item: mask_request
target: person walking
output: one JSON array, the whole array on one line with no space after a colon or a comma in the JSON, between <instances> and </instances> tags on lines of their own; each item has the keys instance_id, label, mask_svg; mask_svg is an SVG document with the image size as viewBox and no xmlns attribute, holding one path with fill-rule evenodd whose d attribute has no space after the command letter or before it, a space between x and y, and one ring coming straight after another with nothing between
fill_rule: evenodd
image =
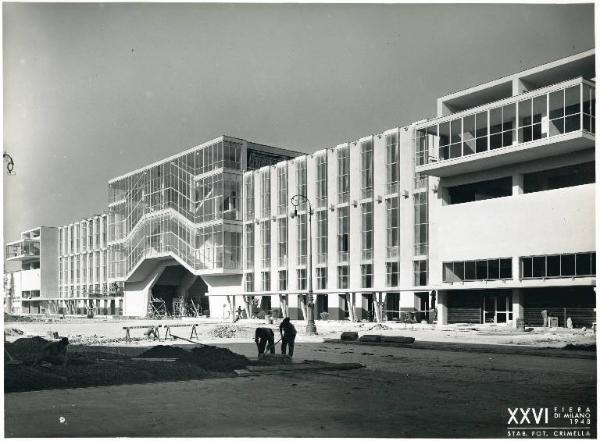
<instances>
[{"instance_id":1,"label":"person walking","mask_svg":"<svg viewBox=\"0 0 600 441\"><path fill-rule=\"evenodd\" d=\"M268 328L258 327L255 332L255 342L257 346L258 350L258 354L259 358L265 353L265 348L267 348L271 354L275 353L274 333L272 329Z\"/></svg>"},{"instance_id":2,"label":"person walking","mask_svg":"<svg viewBox=\"0 0 600 441\"><path fill-rule=\"evenodd\" d=\"M289 349L289 354L292 358L294 351L294 342L297 334L296 330L294 326L291 322L289 317L284 318L279 327L281 336L282 347L282 354L286 354L286 350Z\"/></svg>"}]
</instances>

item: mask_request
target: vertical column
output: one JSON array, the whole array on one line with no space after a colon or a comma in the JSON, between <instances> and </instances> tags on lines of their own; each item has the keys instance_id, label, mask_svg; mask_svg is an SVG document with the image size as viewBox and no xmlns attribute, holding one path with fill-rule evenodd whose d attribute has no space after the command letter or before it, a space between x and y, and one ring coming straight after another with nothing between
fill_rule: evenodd
<instances>
[{"instance_id":1,"label":"vertical column","mask_svg":"<svg viewBox=\"0 0 600 441\"><path fill-rule=\"evenodd\" d=\"M523 174L518 174L512 175L512 195L514 196L519 195L524 193L523 189L524 181Z\"/></svg>"},{"instance_id":2,"label":"vertical column","mask_svg":"<svg viewBox=\"0 0 600 441\"><path fill-rule=\"evenodd\" d=\"M373 236L373 257L372 261L373 275L373 287L381 289L385 287L386 278L385 269L386 245L386 223L387 225L385 194L386 194L387 174L386 166L387 158L385 134L379 134L373 138L373 210L372 214Z\"/></svg>"},{"instance_id":3,"label":"vertical column","mask_svg":"<svg viewBox=\"0 0 600 441\"><path fill-rule=\"evenodd\" d=\"M513 324L515 327L518 319L524 319L524 289L520 288L513 288L512 291L513 315Z\"/></svg>"},{"instance_id":4,"label":"vertical column","mask_svg":"<svg viewBox=\"0 0 600 441\"><path fill-rule=\"evenodd\" d=\"M327 238L327 244L328 248L327 261L327 288L332 290L337 288L337 210L329 208L337 205L337 182L338 178L337 159L336 149L330 149L326 151L327 157ZM339 317L339 295L330 293L327 300L328 306L328 310L331 319L337 320L344 319Z\"/></svg>"},{"instance_id":5,"label":"vertical column","mask_svg":"<svg viewBox=\"0 0 600 441\"><path fill-rule=\"evenodd\" d=\"M448 296L448 292L443 290L439 290L437 298L437 325L439 326L448 325L448 308L447 304Z\"/></svg>"},{"instance_id":6,"label":"vertical column","mask_svg":"<svg viewBox=\"0 0 600 441\"><path fill-rule=\"evenodd\" d=\"M359 201L361 197L360 142L350 143L349 147L350 169L350 184L349 207L349 223L350 225L349 256L350 281L349 285L352 290L361 287L361 266L360 268L362 246L361 235L361 210Z\"/></svg>"}]
</instances>

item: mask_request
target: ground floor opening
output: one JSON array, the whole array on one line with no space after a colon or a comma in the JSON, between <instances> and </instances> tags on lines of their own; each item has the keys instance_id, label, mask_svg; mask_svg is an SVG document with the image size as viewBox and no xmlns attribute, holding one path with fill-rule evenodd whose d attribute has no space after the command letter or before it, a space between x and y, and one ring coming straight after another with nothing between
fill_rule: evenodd
<instances>
[{"instance_id":1,"label":"ground floor opening","mask_svg":"<svg viewBox=\"0 0 600 441\"><path fill-rule=\"evenodd\" d=\"M207 295L208 291L208 287L201 276L196 276L190 273L187 269L180 265L172 265L164 268L164 269L151 288L148 300L148 317L158 318L209 315L210 311L208 299Z\"/></svg>"}]
</instances>

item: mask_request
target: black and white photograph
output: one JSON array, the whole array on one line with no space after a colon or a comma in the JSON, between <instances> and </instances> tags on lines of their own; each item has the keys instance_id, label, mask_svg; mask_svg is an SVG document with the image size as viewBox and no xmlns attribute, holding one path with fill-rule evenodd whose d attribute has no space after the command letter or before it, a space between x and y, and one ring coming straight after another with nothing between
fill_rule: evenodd
<instances>
[{"instance_id":1,"label":"black and white photograph","mask_svg":"<svg viewBox=\"0 0 600 441\"><path fill-rule=\"evenodd\" d=\"M4 438L192 438L597 439L596 272L595 25L595 3L407 3L49 2L4 1L1 5L3 103L2 234L4 349Z\"/></svg>"}]
</instances>

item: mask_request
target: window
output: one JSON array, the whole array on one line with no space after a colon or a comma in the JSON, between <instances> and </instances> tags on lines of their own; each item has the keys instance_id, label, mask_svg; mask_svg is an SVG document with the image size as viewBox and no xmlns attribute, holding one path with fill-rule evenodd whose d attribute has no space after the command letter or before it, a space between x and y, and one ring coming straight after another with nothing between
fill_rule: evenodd
<instances>
[{"instance_id":1,"label":"window","mask_svg":"<svg viewBox=\"0 0 600 441\"><path fill-rule=\"evenodd\" d=\"M591 87L586 84L583 84L583 129L591 133L595 133L595 89Z\"/></svg>"},{"instance_id":2,"label":"window","mask_svg":"<svg viewBox=\"0 0 600 441\"><path fill-rule=\"evenodd\" d=\"M262 287L262 291L270 291L271 286L270 279L270 272L266 271L261 272Z\"/></svg>"},{"instance_id":3,"label":"window","mask_svg":"<svg viewBox=\"0 0 600 441\"><path fill-rule=\"evenodd\" d=\"M287 218L280 218L278 224L278 262L279 266L283 266L287 265Z\"/></svg>"},{"instance_id":4,"label":"window","mask_svg":"<svg viewBox=\"0 0 600 441\"><path fill-rule=\"evenodd\" d=\"M306 162L306 158L302 158L296 161L296 174L297 190L297 194L307 196L307 185ZM298 210L304 210L306 206L306 200L303 198L299 198Z\"/></svg>"},{"instance_id":5,"label":"window","mask_svg":"<svg viewBox=\"0 0 600 441\"><path fill-rule=\"evenodd\" d=\"M270 199L271 191L270 172L270 168L262 171L261 174L261 218L270 217L271 209L270 211L271 201L271 197Z\"/></svg>"},{"instance_id":6,"label":"window","mask_svg":"<svg viewBox=\"0 0 600 441\"><path fill-rule=\"evenodd\" d=\"M271 227L270 222L271 221L267 220L260 223L260 227L262 254L262 267L265 268L270 266L271 256L271 240L270 242L271 234Z\"/></svg>"},{"instance_id":7,"label":"window","mask_svg":"<svg viewBox=\"0 0 600 441\"><path fill-rule=\"evenodd\" d=\"M361 198L368 198L372 197L373 187L373 144L372 140L361 141Z\"/></svg>"},{"instance_id":8,"label":"window","mask_svg":"<svg viewBox=\"0 0 600 441\"><path fill-rule=\"evenodd\" d=\"M368 260L372 259L373 243L373 221L372 202L370 202L361 204L362 233L362 260Z\"/></svg>"},{"instance_id":9,"label":"window","mask_svg":"<svg viewBox=\"0 0 600 441\"><path fill-rule=\"evenodd\" d=\"M399 201L397 197L386 199L386 258L392 258L397 257L399 252Z\"/></svg>"},{"instance_id":10,"label":"window","mask_svg":"<svg viewBox=\"0 0 600 441\"><path fill-rule=\"evenodd\" d=\"M349 287L349 266L347 265L340 265L342 266L338 266L338 288L341 289L348 289Z\"/></svg>"},{"instance_id":11,"label":"window","mask_svg":"<svg viewBox=\"0 0 600 441\"><path fill-rule=\"evenodd\" d=\"M244 282L245 292L253 292L254 290L254 277L253 273L245 273L244 278L245 278Z\"/></svg>"},{"instance_id":12,"label":"window","mask_svg":"<svg viewBox=\"0 0 600 441\"><path fill-rule=\"evenodd\" d=\"M394 287L398 286L399 276L399 262L386 262L386 287Z\"/></svg>"},{"instance_id":13,"label":"window","mask_svg":"<svg viewBox=\"0 0 600 441\"><path fill-rule=\"evenodd\" d=\"M448 283L482 280L503 280L512 278L512 262L511 258L500 258L496 259L486 259L470 261L443 262L443 282Z\"/></svg>"},{"instance_id":14,"label":"window","mask_svg":"<svg viewBox=\"0 0 600 441\"><path fill-rule=\"evenodd\" d=\"M338 260L341 262L347 262L349 258L349 207L340 207L338 210Z\"/></svg>"},{"instance_id":15,"label":"window","mask_svg":"<svg viewBox=\"0 0 600 441\"><path fill-rule=\"evenodd\" d=\"M316 156L316 199L317 207L327 207L327 158L326 153L324 153Z\"/></svg>"},{"instance_id":16,"label":"window","mask_svg":"<svg viewBox=\"0 0 600 441\"><path fill-rule=\"evenodd\" d=\"M316 234L316 246L317 250L316 255L316 264L322 264L327 263L327 243L328 239L327 230L328 227L327 222L327 210L320 210L316 212L317 229Z\"/></svg>"},{"instance_id":17,"label":"window","mask_svg":"<svg viewBox=\"0 0 600 441\"><path fill-rule=\"evenodd\" d=\"M323 289L321 290L327 289L327 268L325 267L319 267L317 268L316 269L316 280L317 284L316 288L319 289Z\"/></svg>"},{"instance_id":18,"label":"window","mask_svg":"<svg viewBox=\"0 0 600 441\"><path fill-rule=\"evenodd\" d=\"M514 102L505 106L489 110L490 139L490 149L493 149L510 146L516 142L515 132L516 106Z\"/></svg>"},{"instance_id":19,"label":"window","mask_svg":"<svg viewBox=\"0 0 600 441\"><path fill-rule=\"evenodd\" d=\"M594 183L595 181L595 166L594 161L580 164L536 172L525 174L523 177L523 187L524 193L529 193L556 189Z\"/></svg>"},{"instance_id":20,"label":"window","mask_svg":"<svg viewBox=\"0 0 600 441\"><path fill-rule=\"evenodd\" d=\"M389 194L397 193L399 188L399 161L398 140L398 136L396 133L386 134L386 193Z\"/></svg>"},{"instance_id":21,"label":"window","mask_svg":"<svg viewBox=\"0 0 600 441\"><path fill-rule=\"evenodd\" d=\"M543 138L547 136L546 129L547 125L542 124L547 118L547 95L543 95L534 98L521 101L518 103L519 129L518 138L519 136L519 143L523 143Z\"/></svg>"},{"instance_id":22,"label":"window","mask_svg":"<svg viewBox=\"0 0 600 441\"><path fill-rule=\"evenodd\" d=\"M361 287L364 288L372 288L373 280L373 269L372 264L362 264L361 267Z\"/></svg>"},{"instance_id":23,"label":"window","mask_svg":"<svg viewBox=\"0 0 600 441\"><path fill-rule=\"evenodd\" d=\"M338 173L338 203L344 203L349 201L350 181L350 166L349 149L347 146L337 149Z\"/></svg>"},{"instance_id":24,"label":"window","mask_svg":"<svg viewBox=\"0 0 600 441\"><path fill-rule=\"evenodd\" d=\"M279 291L283 291L287 290L287 270L280 270L278 273L279 287Z\"/></svg>"},{"instance_id":25,"label":"window","mask_svg":"<svg viewBox=\"0 0 600 441\"><path fill-rule=\"evenodd\" d=\"M427 260L418 260L413 262L414 270L414 286L427 286Z\"/></svg>"},{"instance_id":26,"label":"window","mask_svg":"<svg viewBox=\"0 0 600 441\"><path fill-rule=\"evenodd\" d=\"M307 214L301 214L297 216L297 265L306 265L307 257Z\"/></svg>"},{"instance_id":27,"label":"window","mask_svg":"<svg viewBox=\"0 0 600 441\"><path fill-rule=\"evenodd\" d=\"M428 222L427 215L428 205L427 192L418 192L414 194L415 226L414 241L414 249L415 255L426 255L428 250Z\"/></svg>"},{"instance_id":28,"label":"window","mask_svg":"<svg viewBox=\"0 0 600 441\"><path fill-rule=\"evenodd\" d=\"M457 204L484 200L509 196L512 195L512 177L508 176L503 178L454 186L447 188L448 199L447 200L448 204Z\"/></svg>"},{"instance_id":29,"label":"window","mask_svg":"<svg viewBox=\"0 0 600 441\"><path fill-rule=\"evenodd\" d=\"M553 92L549 94L549 116L550 120L549 129L549 136L553 136L566 133L580 129L580 114L581 110L580 93L580 85Z\"/></svg>"},{"instance_id":30,"label":"window","mask_svg":"<svg viewBox=\"0 0 600 441\"><path fill-rule=\"evenodd\" d=\"M569 277L577 277L596 276L595 265L596 252L581 253L556 255L535 256L521 257L520 261L521 271L521 278L525 279L536 278Z\"/></svg>"},{"instance_id":31,"label":"window","mask_svg":"<svg viewBox=\"0 0 600 441\"><path fill-rule=\"evenodd\" d=\"M237 170L241 169L241 154L242 148L240 144L225 140L223 144L224 167L228 168L237 169Z\"/></svg>"},{"instance_id":32,"label":"window","mask_svg":"<svg viewBox=\"0 0 600 441\"><path fill-rule=\"evenodd\" d=\"M252 220L254 216L254 177L252 173L244 175L244 191L245 197L244 216L244 220Z\"/></svg>"},{"instance_id":33,"label":"window","mask_svg":"<svg viewBox=\"0 0 600 441\"><path fill-rule=\"evenodd\" d=\"M245 224L245 251L246 255L245 264L245 268L252 268L254 265L254 228L253 224Z\"/></svg>"},{"instance_id":34,"label":"window","mask_svg":"<svg viewBox=\"0 0 600 441\"><path fill-rule=\"evenodd\" d=\"M288 199L287 190L287 166L285 165L277 168L278 182L278 215L285 215L287 212Z\"/></svg>"},{"instance_id":35,"label":"window","mask_svg":"<svg viewBox=\"0 0 600 441\"><path fill-rule=\"evenodd\" d=\"M306 290L307 288L307 274L306 269L298 269L297 272L298 290Z\"/></svg>"}]
</instances>

